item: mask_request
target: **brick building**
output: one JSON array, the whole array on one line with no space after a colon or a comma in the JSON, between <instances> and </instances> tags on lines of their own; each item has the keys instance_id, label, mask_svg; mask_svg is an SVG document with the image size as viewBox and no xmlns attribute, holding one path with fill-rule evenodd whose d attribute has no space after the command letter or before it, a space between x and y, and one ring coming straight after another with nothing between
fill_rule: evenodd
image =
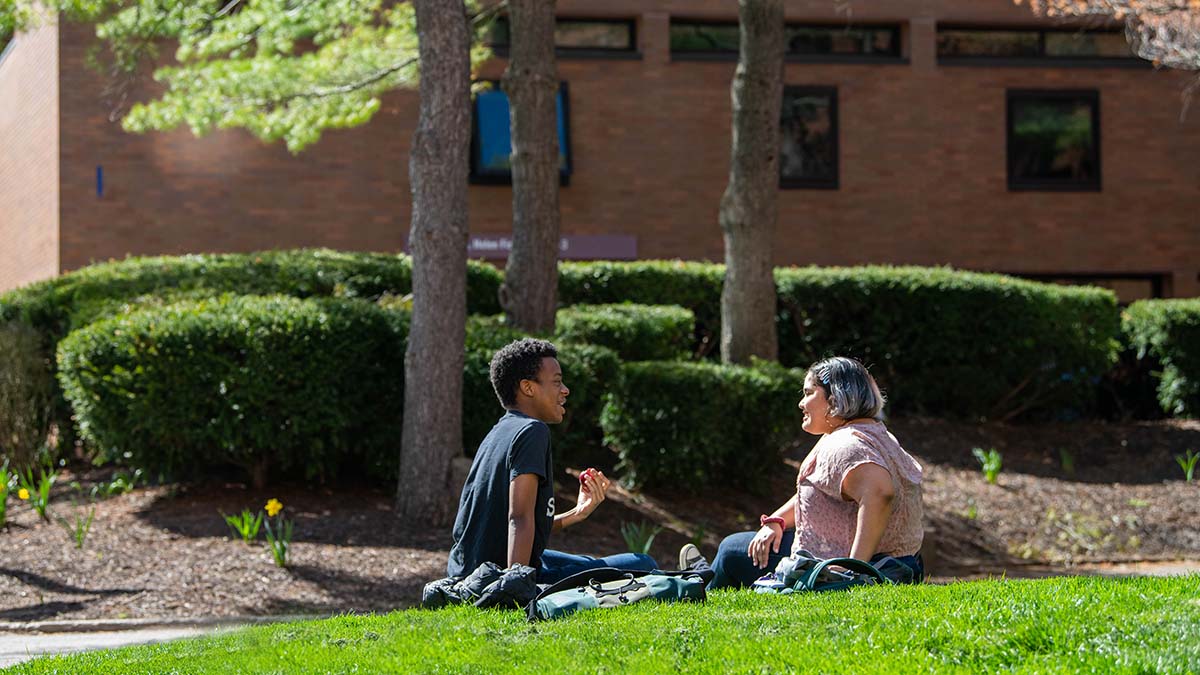
<instances>
[{"instance_id":1,"label":"brick building","mask_svg":"<svg viewBox=\"0 0 1200 675\"><path fill-rule=\"evenodd\" d=\"M783 159L775 256L778 264L942 264L1052 279L1093 281L1116 288L1123 298L1200 295L1200 113L1181 120L1180 93L1188 75L1153 69L1129 55L1121 32L1042 19L1008 0L891 0L843 3L789 0ZM195 139L186 131L131 136L110 121L101 78L84 65L91 29L63 24L16 36L0 61L0 290L115 256L314 246L399 251L409 223L408 153L417 107L413 92L392 93L368 126L330 133L298 157L233 130ZM736 60L736 3L731 0L558 0L563 133L569 147L569 178L561 193L562 220L571 258L603 255L721 260L724 254L716 210L727 179L730 144L730 83ZM511 230L511 193L503 178L502 101L482 97L477 104L476 180L470 192L470 221L481 252ZM504 26L495 33L499 56L480 76L497 79L504 68Z\"/></svg>"}]
</instances>

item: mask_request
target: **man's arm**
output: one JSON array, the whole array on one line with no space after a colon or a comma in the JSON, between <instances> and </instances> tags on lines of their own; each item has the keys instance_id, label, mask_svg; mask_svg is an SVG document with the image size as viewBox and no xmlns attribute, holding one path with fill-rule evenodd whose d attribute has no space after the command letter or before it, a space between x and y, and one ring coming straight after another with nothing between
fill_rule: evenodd
<instances>
[{"instance_id":1,"label":"man's arm","mask_svg":"<svg viewBox=\"0 0 1200 675\"><path fill-rule=\"evenodd\" d=\"M538 474L520 474L509 483L508 539L507 540L507 566L518 563L529 566L535 531L535 507L539 478Z\"/></svg>"},{"instance_id":2,"label":"man's arm","mask_svg":"<svg viewBox=\"0 0 1200 675\"><path fill-rule=\"evenodd\" d=\"M589 469L581 475L581 484L575 507L554 517L552 531L556 532L586 519L598 506L605 499L607 490L611 483L601 471Z\"/></svg>"}]
</instances>

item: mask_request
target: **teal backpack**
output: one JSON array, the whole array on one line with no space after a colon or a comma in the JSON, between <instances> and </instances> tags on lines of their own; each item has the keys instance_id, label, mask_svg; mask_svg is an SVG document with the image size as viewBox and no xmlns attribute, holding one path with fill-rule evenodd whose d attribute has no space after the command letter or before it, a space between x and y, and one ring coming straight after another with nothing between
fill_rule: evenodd
<instances>
[{"instance_id":1,"label":"teal backpack","mask_svg":"<svg viewBox=\"0 0 1200 675\"><path fill-rule=\"evenodd\" d=\"M714 574L710 571L648 572L605 567L580 572L546 588L526 606L527 618L531 621L548 620L562 618L582 610L620 607L648 600L664 602L702 602L707 599L705 587Z\"/></svg>"}]
</instances>

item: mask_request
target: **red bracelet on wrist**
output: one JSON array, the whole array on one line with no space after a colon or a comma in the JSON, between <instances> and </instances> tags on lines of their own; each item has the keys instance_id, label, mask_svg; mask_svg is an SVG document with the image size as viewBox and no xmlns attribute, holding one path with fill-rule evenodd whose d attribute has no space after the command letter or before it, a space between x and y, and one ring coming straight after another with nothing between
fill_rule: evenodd
<instances>
[{"instance_id":1,"label":"red bracelet on wrist","mask_svg":"<svg viewBox=\"0 0 1200 675\"><path fill-rule=\"evenodd\" d=\"M780 526L781 531L786 529L786 523L783 517L775 516L769 516L765 515L760 515L760 525L765 526L772 523L777 524Z\"/></svg>"}]
</instances>

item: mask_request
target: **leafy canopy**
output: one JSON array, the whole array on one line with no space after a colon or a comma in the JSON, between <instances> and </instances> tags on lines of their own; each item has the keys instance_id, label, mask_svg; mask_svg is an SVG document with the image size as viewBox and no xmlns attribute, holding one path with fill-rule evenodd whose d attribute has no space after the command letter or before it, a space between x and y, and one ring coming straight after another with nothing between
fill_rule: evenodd
<instances>
[{"instance_id":1,"label":"leafy canopy","mask_svg":"<svg viewBox=\"0 0 1200 675\"><path fill-rule=\"evenodd\" d=\"M390 90L415 87L419 74L417 28L411 3L383 0L41 0L60 16L95 24L97 35L107 47L112 76L130 82L147 62L155 64L154 78L165 86L158 99L133 104L122 122L127 130L141 132L186 126L199 136L216 129L241 127L267 142L283 140L294 153L317 141L324 130L353 127L366 123L380 107L380 96ZM33 0L0 0L0 44L6 34L48 19ZM468 2L476 32L471 63L478 64L490 55L479 38L499 6L480 11ZM159 53L162 48L174 45L173 58Z\"/></svg>"}]
</instances>

